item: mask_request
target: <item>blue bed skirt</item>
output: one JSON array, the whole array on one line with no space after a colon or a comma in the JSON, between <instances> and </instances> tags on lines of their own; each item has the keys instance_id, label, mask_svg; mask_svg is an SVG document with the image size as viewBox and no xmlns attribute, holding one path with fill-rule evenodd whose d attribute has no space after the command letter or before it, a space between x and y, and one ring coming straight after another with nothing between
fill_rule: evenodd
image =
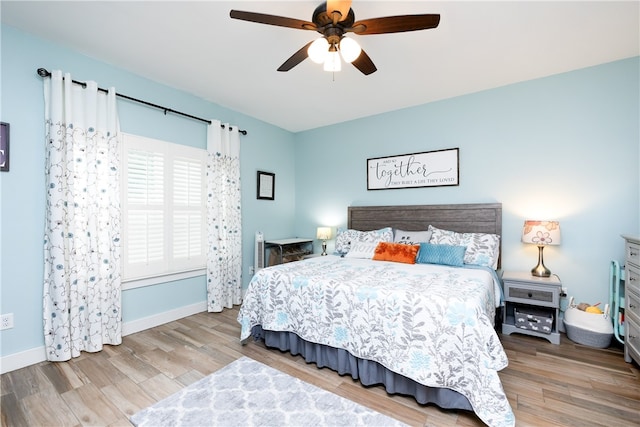
<instances>
[{"instance_id":1,"label":"blue bed skirt","mask_svg":"<svg viewBox=\"0 0 640 427\"><path fill-rule=\"evenodd\" d=\"M431 403L445 409L459 409L472 411L471 405L466 397L451 389L427 387L401 375L393 372L376 362L357 358L345 350L308 342L291 332L279 332L263 330L261 326L255 326L252 330L252 335L255 340L263 340L267 347L276 348L282 351L288 351L293 355L301 355L309 363L314 363L320 368L327 367L337 372L341 375L349 375L354 379L358 380L365 386L383 384L387 393L408 395L413 396L418 403L423 404Z\"/></svg>"}]
</instances>

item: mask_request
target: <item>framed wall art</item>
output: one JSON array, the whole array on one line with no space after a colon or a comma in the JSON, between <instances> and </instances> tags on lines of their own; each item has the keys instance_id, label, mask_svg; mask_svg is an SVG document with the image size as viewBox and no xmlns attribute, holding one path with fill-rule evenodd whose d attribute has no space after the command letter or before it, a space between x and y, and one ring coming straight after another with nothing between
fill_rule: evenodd
<instances>
[{"instance_id":1,"label":"framed wall art","mask_svg":"<svg viewBox=\"0 0 640 427\"><path fill-rule=\"evenodd\" d=\"M9 159L10 161L9 152L9 147L10 127L8 123L0 122L0 171L9 171Z\"/></svg>"},{"instance_id":2,"label":"framed wall art","mask_svg":"<svg viewBox=\"0 0 640 427\"><path fill-rule=\"evenodd\" d=\"M379 190L422 187L455 186L459 185L459 148L441 150L367 159L367 190Z\"/></svg>"},{"instance_id":3,"label":"framed wall art","mask_svg":"<svg viewBox=\"0 0 640 427\"><path fill-rule=\"evenodd\" d=\"M271 200L275 200L275 174L273 173L258 171L257 174L257 199Z\"/></svg>"}]
</instances>

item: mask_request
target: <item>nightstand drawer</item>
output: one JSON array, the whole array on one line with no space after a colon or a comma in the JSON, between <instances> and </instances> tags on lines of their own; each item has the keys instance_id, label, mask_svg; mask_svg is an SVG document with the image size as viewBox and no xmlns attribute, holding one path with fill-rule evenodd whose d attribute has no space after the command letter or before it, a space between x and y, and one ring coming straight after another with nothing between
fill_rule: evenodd
<instances>
[{"instance_id":1,"label":"nightstand drawer","mask_svg":"<svg viewBox=\"0 0 640 427\"><path fill-rule=\"evenodd\" d=\"M557 288L541 287L529 284L525 285L517 283L511 283L505 282L505 296L507 300L517 302L553 307L558 307L559 303L559 292Z\"/></svg>"},{"instance_id":2,"label":"nightstand drawer","mask_svg":"<svg viewBox=\"0 0 640 427\"><path fill-rule=\"evenodd\" d=\"M636 265L636 266L640 266L640 245L632 242L627 241L625 247L625 257L626 263L632 263Z\"/></svg>"}]
</instances>

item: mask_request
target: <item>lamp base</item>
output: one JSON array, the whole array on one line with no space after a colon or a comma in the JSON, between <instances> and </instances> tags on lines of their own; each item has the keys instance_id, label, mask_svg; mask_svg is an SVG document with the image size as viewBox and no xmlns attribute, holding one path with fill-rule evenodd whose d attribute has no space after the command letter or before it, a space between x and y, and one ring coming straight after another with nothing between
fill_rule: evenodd
<instances>
[{"instance_id":1,"label":"lamp base","mask_svg":"<svg viewBox=\"0 0 640 427\"><path fill-rule=\"evenodd\" d=\"M543 252L544 246L538 246L539 251L538 258L538 263L531 271L532 276L541 277L550 277L551 273L549 269L544 266L543 257Z\"/></svg>"},{"instance_id":2,"label":"lamp base","mask_svg":"<svg viewBox=\"0 0 640 427\"><path fill-rule=\"evenodd\" d=\"M322 246L322 251L321 256L327 256L326 250L327 246L327 245L326 241L323 241Z\"/></svg>"}]
</instances>

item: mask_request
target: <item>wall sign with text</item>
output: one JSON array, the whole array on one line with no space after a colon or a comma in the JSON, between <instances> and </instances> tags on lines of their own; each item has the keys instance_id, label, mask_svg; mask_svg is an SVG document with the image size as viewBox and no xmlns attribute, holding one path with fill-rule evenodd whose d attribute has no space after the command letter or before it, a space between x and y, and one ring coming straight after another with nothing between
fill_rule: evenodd
<instances>
[{"instance_id":1,"label":"wall sign with text","mask_svg":"<svg viewBox=\"0 0 640 427\"><path fill-rule=\"evenodd\" d=\"M367 159L367 190L375 190L443 186L459 186L459 148L449 149L402 155Z\"/></svg>"}]
</instances>

